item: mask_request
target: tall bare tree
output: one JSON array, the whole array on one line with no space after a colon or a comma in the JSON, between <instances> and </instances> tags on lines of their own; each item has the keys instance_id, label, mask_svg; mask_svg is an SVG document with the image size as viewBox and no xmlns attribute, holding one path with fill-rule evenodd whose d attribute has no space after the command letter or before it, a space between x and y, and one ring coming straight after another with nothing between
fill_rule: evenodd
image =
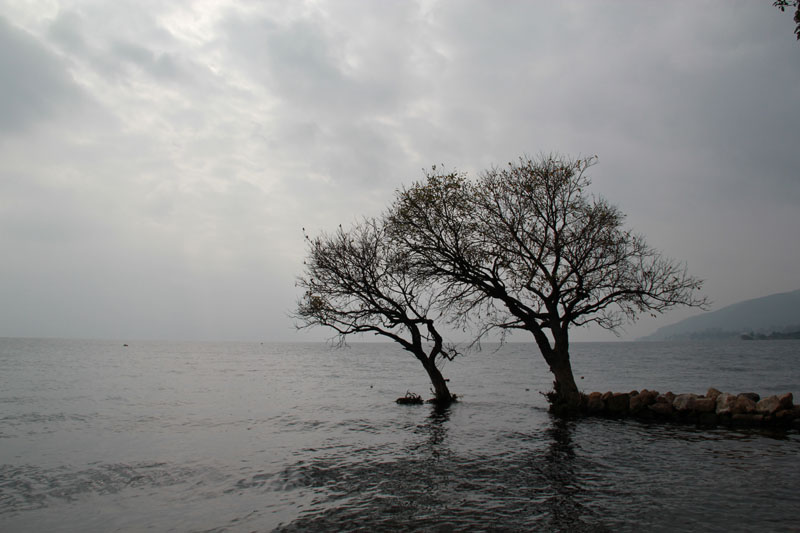
<instances>
[{"instance_id":1,"label":"tall bare tree","mask_svg":"<svg viewBox=\"0 0 800 533\"><path fill-rule=\"evenodd\" d=\"M386 233L383 221L370 219L354 225L350 230L339 229L331 235L323 234L313 239L307 236L308 251L304 274L298 278L298 285L306 291L298 304L295 316L299 321L299 327L323 326L333 329L342 344L350 334L371 333L392 339L414 355L422 364L430 378L437 403L446 405L454 399L438 366L444 360L450 360L458 354L453 348L447 347L435 324L436 312L440 297L435 281L414 274L407 252Z\"/></svg>"},{"instance_id":2,"label":"tall bare tree","mask_svg":"<svg viewBox=\"0 0 800 533\"><path fill-rule=\"evenodd\" d=\"M594 158L575 160L559 156L543 156L537 159L524 158L503 168L493 168L471 182L463 174L429 171L425 180L399 192L389 218L393 237L400 242L414 264L414 273L440 280L449 299L446 304L457 320L477 319L481 325L480 334L493 329L530 331L556 380L550 399L555 410L573 410L579 405L580 395L573 376L569 352L569 327L593 323L612 331L644 312L659 313L677 305L702 306L706 300L696 295L703 282L687 274L685 266L667 258L646 243L643 237L623 228L624 214L603 199L588 195L586 170L596 162Z\"/></svg>"}]
</instances>

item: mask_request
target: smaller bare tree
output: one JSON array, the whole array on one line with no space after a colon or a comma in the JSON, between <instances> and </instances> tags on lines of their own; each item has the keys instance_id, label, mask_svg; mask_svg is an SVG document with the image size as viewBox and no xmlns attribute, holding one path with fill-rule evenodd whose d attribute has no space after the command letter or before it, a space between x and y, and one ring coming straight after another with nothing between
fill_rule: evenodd
<instances>
[{"instance_id":1,"label":"smaller bare tree","mask_svg":"<svg viewBox=\"0 0 800 533\"><path fill-rule=\"evenodd\" d=\"M438 365L444 360L450 360L458 354L454 348L446 347L442 336L435 327L439 295L434 281L412 274L412 265L406 252L389 237L381 220L367 219L345 231L341 226L332 234L323 234L313 239L306 235L308 250L304 274L298 278L297 285L305 290L295 313L300 328L323 326L333 329L340 344L350 335L362 333L371 333L389 338L414 355L423 364L432 384L436 403L447 404L456 398L450 392Z\"/></svg>"}]
</instances>

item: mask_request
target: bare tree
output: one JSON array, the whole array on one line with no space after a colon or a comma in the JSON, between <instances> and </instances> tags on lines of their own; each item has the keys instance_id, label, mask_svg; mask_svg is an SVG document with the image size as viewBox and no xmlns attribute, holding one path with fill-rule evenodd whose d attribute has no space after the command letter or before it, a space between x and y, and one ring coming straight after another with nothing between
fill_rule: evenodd
<instances>
[{"instance_id":1,"label":"bare tree","mask_svg":"<svg viewBox=\"0 0 800 533\"><path fill-rule=\"evenodd\" d=\"M370 219L354 225L348 232L340 227L332 236L324 234L312 239L306 235L308 250L304 275L298 278L298 285L306 291L298 304L295 316L300 322L299 327L324 326L334 330L340 344L352 334L371 333L392 339L414 355L422 364L430 378L437 403L446 404L454 400L438 366L445 359L450 360L458 354L454 348L445 346L442 336L436 328L434 321L440 296L434 281L413 274L408 254L386 234L385 227L380 220Z\"/></svg>"},{"instance_id":2,"label":"bare tree","mask_svg":"<svg viewBox=\"0 0 800 533\"><path fill-rule=\"evenodd\" d=\"M585 171L596 162L594 158L574 160L558 156L543 156L536 160L522 157L518 163L484 172L475 183L458 173L437 173L435 166L425 180L399 192L390 215L392 233L414 260L414 271L443 282L449 310L460 320L476 319L481 325L478 335L493 329L508 330L520 329L530 331L555 378L551 402L555 410L573 410L579 405L580 395L572 373L569 352L569 328L592 323L613 331L643 312L658 313L677 305L702 306L706 300L695 295L703 282L687 274L685 266L669 259L646 244L643 238L623 228L624 214L604 200L589 195L586 190L590 183Z\"/></svg>"}]
</instances>

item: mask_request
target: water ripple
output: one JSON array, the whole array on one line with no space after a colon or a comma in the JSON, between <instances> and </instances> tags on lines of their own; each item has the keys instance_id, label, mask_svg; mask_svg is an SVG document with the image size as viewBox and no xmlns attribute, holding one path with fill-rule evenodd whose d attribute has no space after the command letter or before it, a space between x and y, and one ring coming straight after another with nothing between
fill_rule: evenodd
<instances>
[{"instance_id":1,"label":"water ripple","mask_svg":"<svg viewBox=\"0 0 800 533\"><path fill-rule=\"evenodd\" d=\"M153 488L168 487L187 482L191 478L198 475L198 470L164 463L153 462L149 463L98 465L76 471L64 466L48 469L33 465L0 465L0 514L21 511L44 508L54 501L73 502L89 494L105 495L117 493L125 489L148 487Z\"/></svg>"}]
</instances>

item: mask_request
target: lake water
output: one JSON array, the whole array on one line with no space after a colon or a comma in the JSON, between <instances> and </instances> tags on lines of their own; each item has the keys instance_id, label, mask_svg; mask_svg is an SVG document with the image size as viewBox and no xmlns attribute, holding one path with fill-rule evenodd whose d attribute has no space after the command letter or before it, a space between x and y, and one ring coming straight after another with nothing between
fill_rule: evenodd
<instances>
[{"instance_id":1,"label":"lake water","mask_svg":"<svg viewBox=\"0 0 800 533\"><path fill-rule=\"evenodd\" d=\"M426 395L430 387L420 363L391 344L356 344L338 351L319 344L125 342L0 338L0 531L397 531L517 530L522 531L800 531L800 435L794 431L779 433L592 419L565 422L549 416L543 396L552 380L533 344L512 344L463 357L443 369L461 402L442 412L430 406L398 406L393 400L408 390ZM793 393L800 403L800 340L726 343L586 343L573 346L574 371L584 391L650 389L703 393L710 385L727 392Z\"/></svg>"}]
</instances>

